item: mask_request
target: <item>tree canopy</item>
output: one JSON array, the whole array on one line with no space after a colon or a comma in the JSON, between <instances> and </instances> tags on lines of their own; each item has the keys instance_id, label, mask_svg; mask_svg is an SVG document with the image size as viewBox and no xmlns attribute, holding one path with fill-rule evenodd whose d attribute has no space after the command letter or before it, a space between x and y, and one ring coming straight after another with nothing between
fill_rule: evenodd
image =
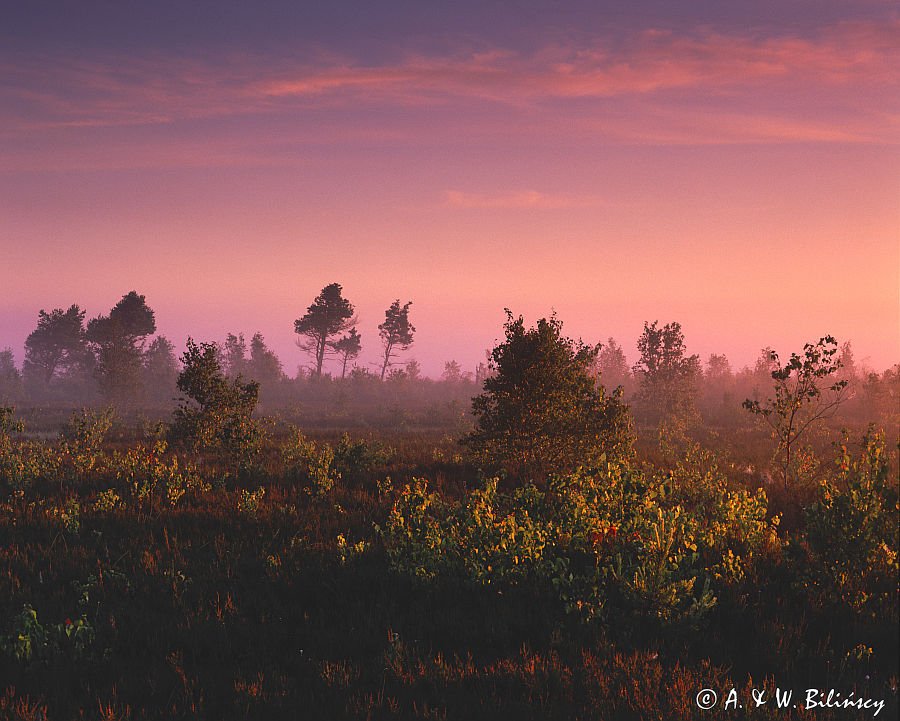
<instances>
[{"instance_id":1,"label":"tree canopy","mask_svg":"<svg viewBox=\"0 0 900 721\"><path fill-rule=\"evenodd\" d=\"M668 420L686 420L696 415L695 398L702 367L698 355L687 355L683 332L679 323L673 322L660 327L657 320L651 324L645 321L643 332L638 341L637 346L640 353L640 360L634 367L634 372L640 383L637 399L640 407L648 419L656 423Z\"/></svg>"},{"instance_id":2,"label":"tree canopy","mask_svg":"<svg viewBox=\"0 0 900 721\"><path fill-rule=\"evenodd\" d=\"M232 463L239 469L245 465L256 451L260 437L259 426L251 417L258 403L259 384L254 381L244 382L241 377L229 379L221 367L219 350L214 343L196 343L189 337L182 358L183 369L177 380L177 387L185 394L174 414L173 437L201 450L213 451Z\"/></svg>"},{"instance_id":3,"label":"tree canopy","mask_svg":"<svg viewBox=\"0 0 900 721\"><path fill-rule=\"evenodd\" d=\"M55 309L48 313L44 309L40 311L36 329L25 340L25 357L23 365L23 373L27 381L48 385L55 377L72 373L79 366L85 364L87 352L84 323L85 313L76 303L65 310Z\"/></svg>"},{"instance_id":4,"label":"tree canopy","mask_svg":"<svg viewBox=\"0 0 900 721\"><path fill-rule=\"evenodd\" d=\"M155 315L146 302L145 296L131 290L111 310L108 316L99 316L88 322L85 337L94 350L97 360L96 375L101 389L108 400L119 403L129 403L140 393L142 384L143 352L146 338L156 331Z\"/></svg>"},{"instance_id":5,"label":"tree canopy","mask_svg":"<svg viewBox=\"0 0 900 721\"><path fill-rule=\"evenodd\" d=\"M392 363L399 351L408 349L412 344L416 328L409 322L409 309L412 304L411 300L402 306L397 298L385 312L385 321L378 326L383 346L383 362L381 372L381 377L383 381L387 369Z\"/></svg>"},{"instance_id":6,"label":"tree canopy","mask_svg":"<svg viewBox=\"0 0 900 721\"><path fill-rule=\"evenodd\" d=\"M329 339L334 336L355 326L354 306L342 296L342 286L337 283L332 283L324 287L308 308L306 314L295 321L295 331L301 338L297 344L314 357L316 376L321 376L326 353L330 347Z\"/></svg>"},{"instance_id":7,"label":"tree canopy","mask_svg":"<svg viewBox=\"0 0 900 721\"><path fill-rule=\"evenodd\" d=\"M358 357L361 351L361 337L355 328L350 328L349 332L338 340L333 343L333 348L340 358L342 367L341 374L341 378L345 378L348 363L352 360Z\"/></svg>"},{"instance_id":8,"label":"tree canopy","mask_svg":"<svg viewBox=\"0 0 900 721\"><path fill-rule=\"evenodd\" d=\"M549 474L560 474L599 464L605 459L614 460L632 455L633 440L629 412L617 393L608 396L590 372L601 346L589 346L562 336L562 322L555 317L539 319L535 328L525 329L523 317L515 318L507 309L506 339L491 352L490 363L493 374L485 380L483 393L472 400L476 428L462 439L485 469L504 471L518 481L544 481Z\"/></svg>"}]
</instances>

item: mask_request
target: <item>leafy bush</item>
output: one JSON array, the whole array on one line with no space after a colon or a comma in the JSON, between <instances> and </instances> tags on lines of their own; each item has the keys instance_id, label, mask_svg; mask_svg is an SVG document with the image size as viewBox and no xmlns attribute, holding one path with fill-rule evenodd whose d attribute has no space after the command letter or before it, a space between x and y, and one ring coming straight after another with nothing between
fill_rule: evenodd
<instances>
[{"instance_id":1,"label":"leafy bush","mask_svg":"<svg viewBox=\"0 0 900 721\"><path fill-rule=\"evenodd\" d=\"M75 621L67 619L62 623L46 626L40 623L36 611L30 605L26 604L14 623L10 633L0 638L0 651L22 662L48 661L59 655L67 652L76 658L84 657L94 642L95 631L84 615Z\"/></svg>"},{"instance_id":2,"label":"leafy bush","mask_svg":"<svg viewBox=\"0 0 900 721\"><path fill-rule=\"evenodd\" d=\"M846 441L839 446L836 461L837 477L820 482L817 501L806 511L806 536L810 557L807 561L810 573L805 580L818 596L817 601L827 603L836 601L856 611L874 613L879 609L896 608L898 585L898 496L897 477L890 474L884 435L871 428L863 437L859 453L854 457L850 452Z\"/></svg>"},{"instance_id":3,"label":"leafy bush","mask_svg":"<svg viewBox=\"0 0 900 721\"><path fill-rule=\"evenodd\" d=\"M189 338L182 360L184 368L178 378L178 388L189 397L182 400L174 415L175 421L172 430L173 437L190 445L196 450L213 452L233 467L236 473L247 468L252 458L258 453L262 436L260 426L252 417L258 401L259 384L254 381L243 382L242 378L228 379L221 368L218 347L214 344L196 344Z\"/></svg>"},{"instance_id":4,"label":"leafy bush","mask_svg":"<svg viewBox=\"0 0 900 721\"><path fill-rule=\"evenodd\" d=\"M368 442L362 439L355 441L345 432L334 449L334 467L339 477L352 481L358 481L367 474L388 463L392 455L392 450L378 442Z\"/></svg>"},{"instance_id":5,"label":"leafy bush","mask_svg":"<svg viewBox=\"0 0 900 721\"><path fill-rule=\"evenodd\" d=\"M145 505L150 509L154 508L165 499L173 508L187 492L201 493L210 489L209 484L203 481L197 469L189 463L182 465L176 455L167 455L168 445L165 440L157 440L150 447L143 444L127 449L124 453L115 453L110 462L117 478L125 484L135 502L140 506Z\"/></svg>"},{"instance_id":6,"label":"leafy bush","mask_svg":"<svg viewBox=\"0 0 900 721\"><path fill-rule=\"evenodd\" d=\"M450 503L429 492L426 481L419 479L402 489L390 513L384 536L393 568L418 578L463 577L477 584L501 587L527 586L555 594L566 609L585 617L612 622L636 616L662 624L697 624L715 603L714 589L741 580L747 563L774 541L777 521L768 521L765 493L727 490L724 480L710 471L696 500L685 491L673 493L671 477L647 477L624 463L606 463L593 470L551 477L546 490L529 483L511 493L499 493L496 479L469 493L463 503ZM687 464L679 472L688 474Z\"/></svg>"},{"instance_id":7,"label":"leafy bush","mask_svg":"<svg viewBox=\"0 0 900 721\"><path fill-rule=\"evenodd\" d=\"M256 517L260 509L260 505L265 495L266 491L266 487L259 487L253 491L241 489L237 501L237 511L241 514L252 518Z\"/></svg>"},{"instance_id":8,"label":"leafy bush","mask_svg":"<svg viewBox=\"0 0 900 721\"><path fill-rule=\"evenodd\" d=\"M316 498L322 498L332 490L336 482L340 480L341 474L337 467L335 449L328 443L319 444L305 437L299 429L293 428L289 441L282 449L282 457L285 469L285 476L290 480L305 483L304 491Z\"/></svg>"},{"instance_id":9,"label":"leafy bush","mask_svg":"<svg viewBox=\"0 0 900 721\"><path fill-rule=\"evenodd\" d=\"M83 409L72 414L59 439L60 465L60 472L75 481L84 481L96 470L100 468L105 458L103 442L113 423L115 412L111 407L101 410Z\"/></svg>"}]
</instances>

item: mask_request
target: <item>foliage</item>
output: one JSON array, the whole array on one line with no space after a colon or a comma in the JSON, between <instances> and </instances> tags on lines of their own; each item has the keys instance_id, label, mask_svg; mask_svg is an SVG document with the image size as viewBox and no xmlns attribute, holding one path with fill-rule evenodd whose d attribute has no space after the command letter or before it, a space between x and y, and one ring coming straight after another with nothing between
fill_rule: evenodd
<instances>
[{"instance_id":1,"label":"foliage","mask_svg":"<svg viewBox=\"0 0 900 721\"><path fill-rule=\"evenodd\" d=\"M183 369L178 379L178 387L191 401L183 398L174 415L175 419L172 431L173 438L185 441L197 449L217 453L239 471L247 466L258 450L261 437L260 425L251 417L257 405L259 386L255 381L243 382L242 377L227 379L220 366L217 347L213 344L202 343L198 346L190 337L182 359Z\"/></svg>"},{"instance_id":2,"label":"foliage","mask_svg":"<svg viewBox=\"0 0 900 721\"><path fill-rule=\"evenodd\" d=\"M675 321L660 328L657 320L651 324L646 321L637 345L641 357L633 370L640 383L637 396L638 406L650 422L656 425L666 424L670 427L681 427L696 420L695 400L697 392L697 384L700 374L700 361L697 355L687 355L681 325Z\"/></svg>"},{"instance_id":3,"label":"foliage","mask_svg":"<svg viewBox=\"0 0 900 721\"><path fill-rule=\"evenodd\" d=\"M261 504L266 492L266 487L259 487L253 491L241 489L237 504L237 512L252 518L257 516Z\"/></svg>"},{"instance_id":4,"label":"foliage","mask_svg":"<svg viewBox=\"0 0 900 721\"><path fill-rule=\"evenodd\" d=\"M257 332L253 336L250 343L250 355L248 372L252 378L260 383L262 387L266 388L282 380L284 375L280 361L275 353L267 347L265 340L261 333Z\"/></svg>"},{"instance_id":5,"label":"foliage","mask_svg":"<svg viewBox=\"0 0 900 721\"><path fill-rule=\"evenodd\" d=\"M397 298L385 312L385 321L378 326L384 351L381 373L382 381L387 370L400 350L406 350L412 345L415 328L409 321L409 309L412 303L410 301L401 306Z\"/></svg>"},{"instance_id":6,"label":"foliage","mask_svg":"<svg viewBox=\"0 0 900 721\"><path fill-rule=\"evenodd\" d=\"M873 614L880 610L889 610L896 602L898 570L898 487L896 474L892 475L889 468L884 435L871 428L863 437L858 454L854 457L849 450L847 438L840 444L835 462L837 471L835 478L820 481L817 501L806 509L806 538L811 556L810 574L806 581L813 589L821 602L830 603L837 602L857 611Z\"/></svg>"},{"instance_id":7,"label":"foliage","mask_svg":"<svg viewBox=\"0 0 900 721\"><path fill-rule=\"evenodd\" d=\"M624 351L617 343L614 338L610 337L605 345L601 347L594 364L594 371L603 385L608 389L614 389L620 386L627 391L631 387L632 375Z\"/></svg>"},{"instance_id":8,"label":"foliage","mask_svg":"<svg viewBox=\"0 0 900 721\"><path fill-rule=\"evenodd\" d=\"M115 489L111 488L99 493L93 505L93 512L103 514L110 513L116 510L121 505L121 498Z\"/></svg>"},{"instance_id":9,"label":"foliage","mask_svg":"<svg viewBox=\"0 0 900 721\"><path fill-rule=\"evenodd\" d=\"M306 314L295 321L294 331L306 341L298 341L298 345L313 356L315 365L315 375L321 377L325 356L332 336L352 328L356 323L353 305L346 299L342 297L342 286L336 282L326 285L308 308Z\"/></svg>"},{"instance_id":10,"label":"foliage","mask_svg":"<svg viewBox=\"0 0 900 721\"><path fill-rule=\"evenodd\" d=\"M88 323L85 338L96 354L97 362L95 371L102 391L107 399L118 404L131 404L142 390L143 353L145 339L156 330L154 312L147 306L145 297L132 290L122 298L111 310L108 316L99 316Z\"/></svg>"},{"instance_id":11,"label":"foliage","mask_svg":"<svg viewBox=\"0 0 900 721\"><path fill-rule=\"evenodd\" d=\"M361 351L361 337L355 328L350 328L349 332L338 340L333 343L332 347L341 360L341 378L345 378L348 363L358 357Z\"/></svg>"},{"instance_id":12,"label":"foliage","mask_svg":"<svg viewBox=\"0 0 900 721\"><path fill-rule=\"evenodd\" d=\"M463 439L481 465L490 470L503 470L516 479L526 481L544 480L551 473L571 473L580 466L591 467L604 461L626 458L631 454L632 437L630 417L618 394L608 395L589 373L599 349L562 337L562 323L555 318L538 320L537 327L525 330L523 317L515 319L507 309L506 340L493 350L490 363L495 374L485 380L483 393L473 400L472 407L476 420L474 430Z\"/></svg>"},{"instance_id":13,"label":"foliage","mask_svg":"<svg viewBox=\"0 0 900 721\"><path fill-rule=\"evenodd\" d=\"M0 638L0 652L13 657L19 662L47 662L62 654L69 654L75 658L81 658L87 655L95 639L95 630L84 615L74 621L67 619L62 623L51 625L44 625L39 622L37 612L30 605L26 604L14 623L10 633Z\"/></svg>"},{"instance_id":14,"label":"foliage","mask_svg":"<svg viewBox=\"0 0 900 721\"><path fill-rule=\"evenodd\" d=\"M100 410L84 409L71 415L67 424L61 433L59 442L60 460L59 470L75 481L83 481L97 468L102 464L105 458L103 451L104 439L112 426L115 416L115 410L109 407Z\"/></svg>"},{"instance_id":15,"label":"foliage","mask_svg":"<svg viewBox=\"0 0 900 721\"><path fill-rule=\"evenodd\" d=\"M116 479L123 483L124 487L130 494L137 508L145 508L149 510L156 508L164 501L173 508L188 493L199 493L209 490L209 484L203 481L197 469L190 463L182 463L177 456L168 454L168 443L163 439L156 439L150 446L142 444L129 448L123 453L113 454L112 465Z\"/></svg>"},{"instance_id":16,"label":"foliage","mask_svg":"<svg viewBox=\"0 0 900 721\"><path fill-rule=\"evenodd\" d=\"M342 476L335 463L335 449L328 443L318 444L304 436L300 429L292 429L289 442L283 446L282 455L286 475L289 479L305 483L304 490L314 498L322 498L330 492Z\"/></svg>"},{"instance_id":17,"label":"foliage","mask_svg":"<svg viewBox=\"0 0 900 721\"><path fill-rule=\"evenodd\" d=\"M264 472L234 489L213 483L218 469L194 465L202 456L170 450L160 438L129 441L129 429L120 426L94 445L95 460L78 484L47 483L53 477L70 478L61 449L66 440L23 439L10 430L10 452L36 486L0 492L0 679L0 718L293 718L302 703L312 718L493 718L564 719L597 717L694 719L698 689L770 689L783 678L826 678L835 686L887 700L884 717L896 711L896 570L887 551L896 551L895 453L873 432L858 453L845 441L834 470L802 527L775 523L765 493L748 484L720 439L711 447L690 446L670 467L614 460L512 489L494 481L474 482L466 465L433 461L436 446L450 459L448 439L424 432L332 442L275 436L264 439ZM309 468L298 456L358 481L334 484L323 502L310 503ZM186 495L172 505L168 473L182 476ZM76 601L81 622L51 623ZM797 718L785 710L761 708L760 718ZM847 711L821 709L821 719L838 719ZM25 603L42 614L21 614Z\"/></svg>"},{"instance_id":18,"label":"foliage","mask_svg":"<svg viewBox=\"0 0 900 721\"><path fill-rule=\"evenodd\" d=\"M387 465L393 454L392 449L377 441L367 441L363 439L353 440L348 433L343 433L334 450L334 465L337 475L348 480L359 481L366 475L378 468Z\"/></svg>"},{"instance_id":19,"label":"foliage","mask_svg":"<svg viewBox=\"0 0 900 721\"><path fill-rule=\"evenodd\" d=\"M71 375L86 364L87 350L84 325L85 312L77 305L73 304L67 310L55 309L48 313L43 310L39 312L38 325L25 340L25 357L23 365L23 374L27 382L47 386L55 377Z\"/></svg>"},{"instance_id":20,"label":"foliage","mask_svg":"<svg viewBox=\"0 0 900 721\"><path fill-rule=\"evenodd\" d=\"M236 335L228 333L225 342L221 349L221 360L224 372L226 376L233 378L246 375L247 367L247 348L245 339L243 333Z\"/></svg>"},{"instance_id":21,"label":"foliage","mask_svg":"<svg viewBox=\"0 0 900 721\"><path fill-rule=\"evenodd\" d=\"M674 493L672 477L645 478L627 465L608 463L594 471L552 476L547 490L529 483L510 494L499 493L496 478L468 494L462 503L453 504L428 491L427 483L420 479L405 487L395 501L384 534L389 556L396 571L424 579L459 578L501 589L522 586L554 594L566 609L582 617L617 624L635 617L649 624L696 626L715 604L714 591L743 581L746 568L776 540L777 520L768 521L765 493L729 492L714 467L706 473L706 494L694 500L683 490ZM680 470L683 479L694 471L687 468L690 458Z\"/></svg>"},{"instance_id":22,"label":"foliage","mask_svg":"<svg viewBox=\"0 0 900 721\"><path fill-rule=\"evenodd\" d=\"M160 335L153 339L144 353L143 359L144 373L144 387L155 395L154 401L171 401L175 394L177 386L178 369L174 346L165 336Z\"/></svg>"},{"instance_id":23,"label":"foliage","mask_svg":"<svg viewBox=\"0 0 900 721\"><path fill-rule=\"evenodd\" d=\"M782 480L786 487L792 479L800 477L793 452L799 439L814 425L832 416L845 398L845 391L848 385L847 380L840 380L823 387L828 377L834 375L843 366L840 358L835 357L838 351L837 341L831 336L825 336L814 345L809 343L805 344L803 354L793 354L782 367L777 352L769 350L768 355L771 369L771 377L775 382L775 396L762 403L758 400L746 399L742 406L751 413L764 419L771 428L776 442L775 458L780 461Z\"/></svg>"},{"instance_id":24,"label":"foliage","mask_svg":"<svg viewBox=\"0 0 900 721\"><path fill-rule=\"evenodd\" d=\"M16 366L13 351L9 348L5 348L0 353L0 403L5 403L14 402L22 398L24 391L21 374Z\"/></svg>"}]
</instances>

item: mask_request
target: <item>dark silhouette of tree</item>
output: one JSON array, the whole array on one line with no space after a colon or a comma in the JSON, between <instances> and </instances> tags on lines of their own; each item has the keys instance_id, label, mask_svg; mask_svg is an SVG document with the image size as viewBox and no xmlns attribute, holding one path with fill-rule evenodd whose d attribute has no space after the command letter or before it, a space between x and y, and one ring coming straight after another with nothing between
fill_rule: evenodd
<instances>
[{"instance_id":1,"label":"dark silhouette of tree","mask_svg":"<svg viewBox=\"0 0 900 721\"><path fill-rule=\"evenodd\" d=\"M601 463L605 459L614 462L631 456L633 440L629 412L617 393L608 396L590 372L600 348L563 337L561 322L554 317L539 320L535 328L526 329L521 316L516 320L507 309L506 340L495 348L491 355L492 376L485 380L483 393L472 400L472 409L476 419L475 429L462 439L483 467L490 470L503 470L520 481L544 481L549 474L563 474Z\"/></svg>"},{"instance_id":2,"label":"dark silhouette of tree","mask_svg":"<svg viewBox=\"0 0 900 721\"><path fill-rule=\"evenodd\" d=\"M295 321L295 332L307 340L298 339L298 346L313 356L315 363L315 375L321 377L326 353L329 348L329 340L332 336L348 330L356 324L353 305L346 299L342 297L342 286L337 283L332 283L323 288L303 317Z\"/></svg>"},{"instance_id":3,"label":"dark silhouette of tree","mask_svg":"<svg viewBox=\"0 0 900 721\"><path fill-rule=\"evenodd\" d=\"M409 309L412 304L411 300L402 306L397 298L385 312L385 321L378 326L384 350L383 355L383 362L381 372L381 379L384 379L386 371L400 351L406 350L412 345L415 328L409 321Z\"/></svg>"},{"instance_id":4,"label":"dark silhouette of tree","mask_svg":"<svg viewBox=\"0 0 900 721\"><path fill-rule=\"evenodd\" d=\"M170 401L174 398L178 373L178 368L174 345L164 336L157 336L149 345L144 353L144 387L155 401Z\"/></svg>"},{"instance_id":5,"label":"dark silhouette of tree","mask_svg":"<svg viewBox=\"0 0 900 721\"><path fill-rule=\"evenodd\" d=\"M342 368L341 379L345 378L348 363L358 357L361 351L361 337L355 328L351 328L348 333L337 341L333 343L333 348L341 361Z\"/></svg>"},{"instance_id":6,"label":"dark silhouette of tree","mask_svg":"<svg viewBox=\"0 0 900 721\"><path fill-rule=\"evenodd\" d=\"M14 402L20 400L23 394L23 388L21 375L16 365L13 353L9 347L0 352L0 404L5 403Z\"/></svg>"},{"instance_id":7,"label":"dark silhouette of tree","mask_svg":"<svg viewBox=\"0 0 900 721\"><path fill-rule=\"evenodd\" d=\"M250 356L246 366L246 372L248 377L258 382L260 386L260 402L268 405L272 404L283 403L285 387L284 383L285 377L280 360L277 356L266 344L263 336L260 332L256 332L250 342Z\"/></svg>"},{"instance_id":8,"label":"dark silhouette of tree","mask_svg":"<svg viewBox=\"0 0 900 721\"><path fill-rule=\"evenodd\" d=\"M680 323L674 322L659 328L657 320L650 324L645 322L643 332L637 343L640 359L633 370L640 383L637 395L638 406L643 410L647 419L656 424L674 421L681 423L694 420L697 414L695 403L697 392L697 385L701 372L700 356L687 354Z\"/></svg>"},{"instance_id":9,"label":"dark silhouette of tree","mask_svg":"<svg viewBox=\"0 0 900 721\"><path fill-rule=\"evenodd\" d=\"M242 375L247 375L248 370L247 349L247 345L243 333L236 335L229 333L226 338L225 345L221 348L222 360L224 367L224 371L226 375L233 378Z\"/></svg>"},{"instance_id":10,"label":"dark silhouette of tree","mask_svg":"<svg viewBox=\"0 0 900 721\"><path fill-rule=\"evenodd\" d=\"M218 347L211 343L196 344L190 337L182 359L183 369L177 380L177 387L185 394L174 414L173 437L199 450L212 452L235 467L236 473L247 465L258 449L261 434L257 423L251 418L258 401L259 384L254 381L244 382L241 377L230 379L226 377L220 364Z\"/></svg>"},{"instance_id":11,"label":"dark silhouette of tree","mask_svg":"<svg viewBox=\"0 0 900 721\"><path fill-rule=\"evenodd\" d=\"M793 353L788 361L782 367L778 354L774 351L769 351L769 361L773 369L770 374L775 383L774 387L775 395L762 403L758 400L746 399L742 406L753 414L763 418L771 428L776 442L775 459L779 461L783 484L788 487L792 471L792 452L797 442L811 426L834 415L838 408L846 399L847 380L837 380L827 386L825 378L836 375L842 367L842 360L836 356L839 347L833 336L825 336L815 344L805 343L803 355Z\"/></svg>"},{"instance_id":12,"label":"dark silhouette of tree","mask_svg":"<svg viewBox=\"0 0 900 721\"><path fill-rule=\"evenodd\" d=\"M88 323L85 336L96 356L97 364L95 372L102 392L110 401L119 404L130 404L140 395L145 340L156 330L155 315L146 303L145 297L132 290L122 298L111 310L109 316L99 316Z\"/></svg>"},{"instance_id":13,"label":"dark silhouette of tree","mask_svg":"<svg viewBox=\"0 0 900 721\"><path fill-rule=\"evenodd\" d=\"M54 309L50 313L40 310L37 327L25 340L25 357L23 365L23 374L26 384L30 387L46 387L56 378L63 376L70 376L88 364L88 352L86 344L84 322L85 312L74 303L68 310Z\"/></svg>"},{"instance_id":14,"label":"dark silhouette of tree","mask_svg":"<svg viewBox=\"0 0 900 721\"><path fill-rule=\"evenodd\" d=\"M249 376L264 386L273 386L282 380L284 376L281 363L276 354L267 347L264 338L260 332L256 332L251 339L248 372Z\"/></svg>"}]
</instances>

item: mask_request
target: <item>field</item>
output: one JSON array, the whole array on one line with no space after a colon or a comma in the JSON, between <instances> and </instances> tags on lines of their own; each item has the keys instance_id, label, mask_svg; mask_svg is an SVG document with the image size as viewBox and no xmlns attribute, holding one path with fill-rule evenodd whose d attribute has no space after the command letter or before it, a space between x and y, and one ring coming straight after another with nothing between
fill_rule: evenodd
<instances>
[{"instance_id":1,"label":"field","mask_svg":"<svg viewBox=\"0 0 900 721\"><path fill-rule=\"evenodd\" d=\"M776 708L774 690L836 689L841 699L885 700L880 719L897 716L896 452L871 430L830 451L839 454L804 492L759 487L743 466L767 438L746 428L740 448L685 443L676 450L640 440L635 456L534 485L484 482L452 427L418 431L394 428L340 435L271 421L251 461L234 471L225 455L168 445L163 428L85 410L74 414L57 437L52 413L42 432L21 433L11 412L2 415L3 502L0 504L0 719L579 718L689 719L720 712L732 687L744 709L731 707L728 718L870 718L874 710ZM719 696L719 710L699 711L697 693L712 688ZM751 709L752 693L764 690L769 702Z\"/></svg>"}]
</instances>

